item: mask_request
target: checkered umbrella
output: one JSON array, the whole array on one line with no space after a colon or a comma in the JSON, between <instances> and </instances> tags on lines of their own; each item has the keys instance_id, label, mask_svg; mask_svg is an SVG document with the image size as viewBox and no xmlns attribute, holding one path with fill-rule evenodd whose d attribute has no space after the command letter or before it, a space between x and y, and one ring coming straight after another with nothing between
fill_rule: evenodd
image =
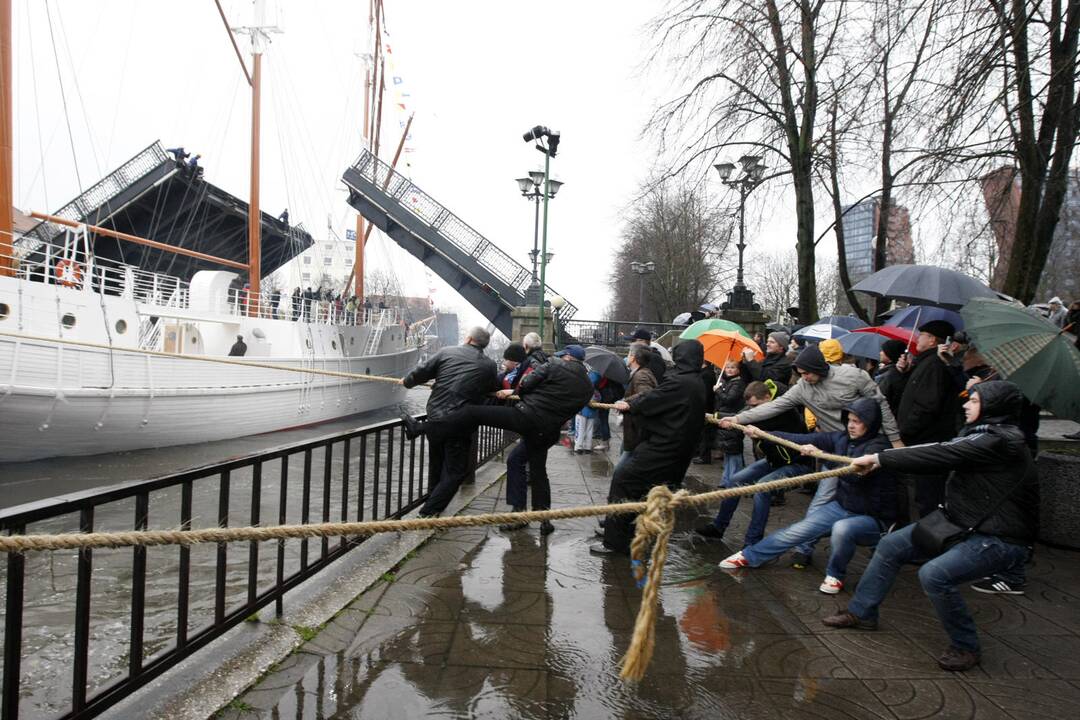
<instances>
[{"instance_id":1,"label":"checkered umbrella","mask_svg":"<svg viewBox=\"0 0 1080 720\"><path fill-rule=\"evenodd\" d=\"M984 298L973 298L961 311L966 330L976 348L998 372L1000 376L1016 384L1029 400L1060 417L1080 421L1080 353L1069 338L1054 324L1015 305Z\"/></svg>"}]
</instances>

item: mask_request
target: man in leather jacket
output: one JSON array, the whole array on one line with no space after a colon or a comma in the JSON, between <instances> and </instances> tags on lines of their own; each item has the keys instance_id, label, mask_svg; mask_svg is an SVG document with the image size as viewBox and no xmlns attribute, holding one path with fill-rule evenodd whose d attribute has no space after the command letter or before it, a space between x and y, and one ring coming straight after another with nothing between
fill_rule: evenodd
<instances>
[{"instance_id":1,"label":"man in leather jacket","mask_svg":"<svg viewBox=\"0 0 1080 720\"><path fill-rule=\"evenodd\" d=\"M462 345L443 348L404 377L401 382L407 389L435 379L427 404L428 419L438 419L468 405L483 402L486 395L498 388L497 369L494 362L485 356L484 352L491 335L483 328L473 327ZM449 435L430 442L428 472L430 495L419 513L423 516L436 516L445 509L470 471L471 433Z\"/></svg>"},{"instance_id":2,"label":"man in leather jacket","mask_svg":"<svg viewBox=\"0 0 1080 720\"><path fill-rule=\"evenodd\" d=\"M853 463L863 472L881 468L897 472L936 474L951 469L945 488L943 510L949 519L967 532L937 557L926 557L913 543L914 524L886 536L880 543L847 608L822 620L826 627L877 629L878 608L889 592L903 564L925 560L917 575L950 639L950 646L937 661L941 668L961 672L980 664L980 649L974 621L956 586L1005 570L1024 561L1035 538L1038 509L1038 476L1017 419L1023 397L1013 382L989 381L973 386L965 408L967 423L956 440L885 451L857 458Z\"/></svg>"},{"instance_id":3,"label":"man in leather jacket","mask_svg":"<svg viewBox=\"0 0 1080 720\"><path fill-rule=\"evenodd\" d=\"M516 392L520 399L511 406L466 405L453 412L420 422L406 414L401 417L410 439L424 433L432 444L449 437L469 435L480 425L506 429L520 434L526 448L532 496L532 509L537 510L551 509L550 485L546 469L547 452L558 440L561 426L591 400L594 390L584 364L585 352L580 345L570 345L555 354L555 360L546 363L523 377ZM549 521L542 521L541 534L549 534L554 528ZM501 399L508 399L513 390L501 390L495 395Z\"/></svg>"}]
</instances>

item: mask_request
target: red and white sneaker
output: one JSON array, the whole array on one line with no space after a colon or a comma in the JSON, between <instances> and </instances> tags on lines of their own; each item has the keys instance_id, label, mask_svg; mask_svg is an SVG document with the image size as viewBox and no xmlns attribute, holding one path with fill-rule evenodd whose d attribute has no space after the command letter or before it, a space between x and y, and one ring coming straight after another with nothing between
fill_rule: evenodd
<instances>
[{"instance_id":1,"label":"red and white sneaker","mask_svg":"<svg viewBox=\"0 0 1080 720\"><path fill-rule=\"evenodd\" d=\"M838 594L843 588L844 582L832 576L827 575L822 583L819 587L820 592L827 594L834 595Z\"/></svg>"},{"instance_id":2,"label":"red and white sneaker","mask_svg":"<svg viewBox=\"0 0 1080 720\"><path fill-rule=\"evenodd\" d=\"M749 561L744 557L742 552L740 551L719 562L719 568L729 570L749 567Z\"/></svg>"}]
</instances>

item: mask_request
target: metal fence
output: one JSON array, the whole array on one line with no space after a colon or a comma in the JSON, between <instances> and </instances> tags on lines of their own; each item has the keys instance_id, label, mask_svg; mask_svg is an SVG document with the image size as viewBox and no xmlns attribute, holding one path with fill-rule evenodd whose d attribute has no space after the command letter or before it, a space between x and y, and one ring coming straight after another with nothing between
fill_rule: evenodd
<instances>
[{"instance_id":1,"label":"metal fence","mask_svg":"<svg viewBox=\"0 0 1080 720\"><path fill-rule=\"evenodd\" d=\"M106 549L8 555L4 588L2 718L19 718L20 703L35 717L87 718L95 716L273 602L281 616L285 594L361 543L361 538L320 539L191 546ZM423 503L429 490L425 439L407 440L400 421L390 421L150 480L69 495L0 511L0 529L10 534L109 531L374 520L400 517ZM476 465L491 460L516 438L506 431L484 426L475 434Z\"/></svg>"},{"instance_id":2,"label":"metal fence","mask_svg":"<svg viewBox=\"0 0 1080 720\"><path fill-rule=\"evenodd\" d=\"M642 323L631 321L613 321L569 320L559 324L560 344L598 345L608 347L623 347L629 345L631 336L638 328L649 329L655 339L672 330L683 331L685 326L661 323Z\"/></svg>"}]
</instances>

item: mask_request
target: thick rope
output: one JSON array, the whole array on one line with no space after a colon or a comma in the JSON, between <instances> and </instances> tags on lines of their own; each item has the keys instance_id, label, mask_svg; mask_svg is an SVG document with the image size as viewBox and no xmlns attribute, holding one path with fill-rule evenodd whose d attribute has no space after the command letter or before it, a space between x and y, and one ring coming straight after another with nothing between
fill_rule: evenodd
<instances>
[{"instance_id":1,"label":"thick rope","mask_svg":"<svg viewBox=\"0 0 1080 720\"><path fill-rule=\"evenodd\" d=\"M142 547L285 539L363 536L392 532L435 530L632 513L639 513L631 549L632 567L643 592L631 642L621 664L620 678L636 682L642 678L650 662L654 647L655 615L670 536L675 524L675 511L682 507L699 507L723 499L779 490L856 472L856 468L849 464L840 468L767 482L691 495L684 490L673 494L665 485L654 487L644 501L539 511L517 512L435 518L259 527L213 528L194 530L140 531L105 533L71 533L51 535L20 535L0 536L0 552L17 553L38 550L64 550L90 548ZM643 566L643 559L651 543L652 551L647 571Z\"/></svg>"}]
</instances>

